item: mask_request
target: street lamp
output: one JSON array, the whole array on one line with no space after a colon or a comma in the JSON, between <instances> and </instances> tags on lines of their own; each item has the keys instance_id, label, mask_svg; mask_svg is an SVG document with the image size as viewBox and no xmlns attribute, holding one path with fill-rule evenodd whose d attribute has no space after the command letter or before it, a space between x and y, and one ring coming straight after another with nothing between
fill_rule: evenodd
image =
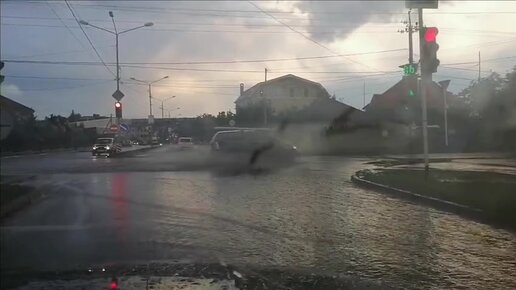
<instances>
[{"instance_id":1,"label":"street lamp","mask_svg":"<svg viewBox=\"0 0 516 290\"><path fill-rule=\"evenodd\" d=\"M152 93L151 88L152 84L156 83L164 79L166 79L170 76L165 76L157 80L150 82L145 81L137 79L133 77L129 78L134 81L135 81L148 85L149 96L149 118L151 118L150 116L152 116Z\"/></svg>"},{"instance_id":2,"label":"street lamp","mask_svg":"<svg viewBox=\"0 0 516 290\"><path fill-rule=\"evenodd\" d=\"M179 107L176 108L171 110L167 110L168 112L168 117L171 118L171 117L170 113L176 110L179 110L181 108ZM177 115L179 116L182 114Z\"/></svg>"},{"instance_id":3,"label":"street lamp","mask_svg":"<svg viewBox=\"0 0 516 290\"><path fill-rule=\"evenodd\" d=\"M117 74L116 78L117 82L117 92L119 89L120 80L119 73L120 72L119 65L119 47L118 43L119 43L118 39L120 34L126 33L143 27L149 27L153 25L153 23L149 22L139 26L119 32L115 24L113 12L109 10L109 15L112 19L113 24L114 28L114 31L109 30L92 24L86 21L82 20L78 21L81 25L90 26L92 27L109 33L115 35L116 41L116 64Z\"/></svg>"},{"instance_id":4,"label":"street lamp","mask_svg":"<svg viewBox=\"0 0 516 290\"><path fill-rule=\"evenodd\" d=\"M169 97L165 99L161 99L161 108L160 106L162 113L162 120L164 117L164 102L171 99L176 97L177 96L172 96L170 97Z\"/></svg>"}]
</instances>

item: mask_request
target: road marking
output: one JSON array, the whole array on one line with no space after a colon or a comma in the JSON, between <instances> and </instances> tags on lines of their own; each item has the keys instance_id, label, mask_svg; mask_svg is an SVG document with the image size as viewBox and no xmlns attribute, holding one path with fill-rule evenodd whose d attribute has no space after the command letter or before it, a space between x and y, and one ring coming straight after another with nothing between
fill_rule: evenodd
<instances>
[{"instance_id":1,"label":"road marking","mask_svg":"<svg viewBox=\"0 0 516 290\"><path fill-rule=\"evenodd\" d=\"M3 159L6 158L4 159L11 158L18 158L22 156L20 155L15 155L11 156L6 156L1 158Z\"/></svg>"},{"instance_id":2,"label":"road marking","mask_svg":"<svg viewBox=\"0 0 516 290\"><path fill-rule=\"evenodd\" d=\"M43 156L48 154L47 153L40 153L39 156Z\"/></svg>"}]
</instances>

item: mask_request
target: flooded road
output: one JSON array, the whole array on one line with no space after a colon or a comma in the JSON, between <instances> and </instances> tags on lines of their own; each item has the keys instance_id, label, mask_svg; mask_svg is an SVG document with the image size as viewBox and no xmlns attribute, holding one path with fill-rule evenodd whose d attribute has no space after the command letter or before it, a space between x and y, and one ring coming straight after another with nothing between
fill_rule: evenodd
<instances>
[{"instance_id":1,"label":"flooded road","mask_svg":"<svg viewBox=\"0 0 516 290\"><path fill-rule=\"evenodd\" d=\"M512 233L457 216L355 186L349 178L355 171L366 168L366 159L338 157L301 157L294 166L261 174L219 175L208 171L166 171L164 154L168 151L162 149L141 157L115 161L133 168L126 172L100 172L39 174L32 182L48 195L44 200L4 221L1 227L2 270L20 268L45 270L139 261L177 261L222 262L243 267L247 265L268 268L284 267L328 274L343 274L383 282L396 287L431 289L455 288L502 289L516 288L516 236ZM160 171L152 170L152 160L157 160Z\"/></svg>"}]
</instances>

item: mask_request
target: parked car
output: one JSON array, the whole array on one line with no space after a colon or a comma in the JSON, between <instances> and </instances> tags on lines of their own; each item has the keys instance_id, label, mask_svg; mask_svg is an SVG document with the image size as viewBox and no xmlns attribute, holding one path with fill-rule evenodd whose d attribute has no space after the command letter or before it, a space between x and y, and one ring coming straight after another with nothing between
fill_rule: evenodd
<instances>
[{"instance_id":1,"label":"parked car","mask_svg":"<svg viewBox=\"0 0 516 290\"><path fill-rule=\"evenodd\" d=\"M130 140L126 139L123 139L121 143L123 147L130 147L132 146L132 142Z\"/></svg>"},{"instance_id":2,"label":"parked car","mask_svg":"<svg viewBox=\"0 0 516 290\"><path fill-rule=\"evenodd\" d=\"M92 156L102 155L106 155L110 156L114 154L118 153L122 151L122 147L121 144L117 138L108 137L104 137L102 138L98 138L95 142L92 148Z\"/></svg>"},{"instance_id":3,"label":"parked car","mask_svg":"<svg viewBox=\"0 0 516 290\"><path fill-rule=\"evenodd\" d=\"M178 139L178 143L177 143L180 150L188 149L192 149L194 146L193 141L191 137L181 137Z\"/></svg>"},{"instance_id":4,"label":"parked car","mask_svg":"<svg viewBox=\"0 0 516 290\"><path fill-rule=\"evenodd\" d=\"M163 144L160 144L158 137L152 137L151 140L151 146L159 146Z\"/></svg>"}]
</instances>

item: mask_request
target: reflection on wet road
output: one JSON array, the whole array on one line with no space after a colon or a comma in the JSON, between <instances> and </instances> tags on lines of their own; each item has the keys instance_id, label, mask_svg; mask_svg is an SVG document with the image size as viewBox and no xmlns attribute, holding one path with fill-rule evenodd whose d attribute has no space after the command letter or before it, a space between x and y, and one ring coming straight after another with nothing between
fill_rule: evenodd
<instances>
[{"instance_id":1,"label":"reflection on wet road","mask_svg":"<svg viewBox=\"0 0 516 290\"><path fill-rule=\"evenodd\" d=\"M166 260L222 261L242 266L285 267L296 269L310 269L317 272L346 274L385 281L390 285L413 288L474 288L506 289L516 287L516 236L511 233L453 215L356 187L349 180L350 175L362 168L365 160L339 157L303 157L294 166L265 174L253 175L221 176L205 171L164 171L146 170L153 160L168 160L165 148L138 158L109 161L130 164L141 172L117 172L41 175L33 182L48 194L47 199L2 223L2 269L24 267L39 269L62 268L133 261Z\"/></svg>"}]
</instances>

